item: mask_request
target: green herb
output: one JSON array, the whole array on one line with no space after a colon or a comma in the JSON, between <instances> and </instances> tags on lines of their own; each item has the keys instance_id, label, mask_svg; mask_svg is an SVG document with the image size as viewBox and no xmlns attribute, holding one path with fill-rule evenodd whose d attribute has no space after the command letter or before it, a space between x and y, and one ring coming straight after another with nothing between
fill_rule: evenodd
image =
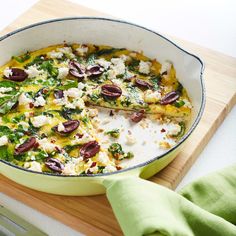
<instances>
[{"instance_id":1,"label":"green herb","mask_svg":"<svg viewBox=\"0 0 236 236\"><path fill-rule=\"evenodd\" d=\"M115 129L105 132L105 134L109 135L114 138L119 138L120 134L120 130L118 129Z\"/></svg>"},{"instance_id":2,"label":"green herb","mask_svg":"<svg viewBox=\"0 0 236 236\"><path fill-rule=\"evenodd\" d=\"M108 150L112 155L113 157L117 159L121 159L122 156L123 158L124 152L122 149L122 146L118 143L113 143L109 146Z\"/></svg>"},{"instance_id":3,"label":"green herb","mask_svg":"<svg viewBox=\"0 0 236 236\"><path fill-rule=\"evenodd\" d=\"M105 167L106 166L97 166L98 168L98 173L103 173L103 171Z\"/></svg>"},{"instance_id":4,"label":"green herb","mask_svg":"<svg viewBox=\"0 0 236 236\"><path fill-rule=\"evenodd\" d=\"M0 146L0 159L2 159L6 161L12 161L14 159L13 154L14 151L12 147L8 145L9 146Z\"/></svg>"},{"instance_id":5,"label":"green herb","mask_svg":"<svg viewBox=\"0 0 236 236\"><path fill-rule=\"evenodd\" d=\"M10 88L8 87L11 87L14 91L17 86L18 86L17 83L16 83L12 81L0 81L0 87Z\"/></svg>"},{"instance_id":6,"label":"green herb","mask_svg":"<svg viewBox=\"0 0 236 236\"><path fill-rule=\"evenodd\" d=\"M131 59L133 60L129 63L128 68L129 70L134 72L139 73L138 67L140 62L140 61L136 59Z\"/></svg>"},{"instance_id":7,"label":"green herb","mask_svg":"<svg viewBox=\"0 0 236 236\"><path fill-rule=\"evenodd\" d=\"M134 157L134 154L131 152L127 152L124 156L125 159L130 159Z\"/></svg>"},{"instance_id":8,"label":"green herb","mask_svg":"<svg viewBox=\"0 0 236 236\"><path fill-rule=\"evenodd\" d=\"M11 122L16 123L16 124L25 119L25 115L23 114L21 114L12 118Z\"/></svg>"},{"instance_id":9,"label":"green herb","mask_svg":"<svg viewBox=\"0 0 236 236\"><path fill-rule=\"evenodd\" d=\"M125 50L125 48L109 48L107 49L102 49L97 51L96 54L98 56L106 55L114 53Z\"/></svg>"},{"instance_id":10,"label":"green herb","mask_svg":"<svg viewBox=\"0 0 236 236\"><path fill-rule=\"evenodd\" d=\"M30 59L31 56L30 55L28 51L26 54L19 56L13 56L12 59L15 59L17 62L22 63L29 59Z\"/></svg>"},{"instance_id":11,"label":"green herb","mask_svg":"<svg viewBox=\"0 0 236 236\"><path fill-rule=\"evenodd\" d=\"M35 156L35 160L39 162L43 162L48 156L48 154L43 150L38 150L36 155Z\"/></svg>"},{"instance_id":12,"label":"green herb","mask_svg":"<svg viewBox=\"0 0 236 236\"><path fill-rule=\"evenodd\" d=\"M42 69L46 71L54 78L56 78L58 75L58 70L57 68L53 66L53 62L50 60L46 60L48 61L43 61L41 65L40 64L40 69Z\"/></svg>"},{"instance_id":13,"label":"green herb","mask_svg":"<svg viewBox=\"0 0 236 236\"><path fill-rule=\"evenodd\" d=\"M88 124L90 120L89 119L87 116L85 116L81 118L81 121L86 124Z\"/></svg>"},{"instance_id":14,"label":"green herb","mask_svg":"<svg viewBox=\"0 0 236 236\"><path fill-rule=\"evenodd\" d=\"M129 152L125 153L122 148L122 146L118 143L113 143L109 146L108 150L112 155L115 159L120 160L133 158L134 156L135 155L131 152Z\"/></svg>"},{"instance_id":15,"label":"green herb","mask_svg":"<svg viewBox=\"0 0 236 236\"><path fill-rule=\"evenodd\" d=\"M80 109L73 109L65 108L65 107L61 109L63 110L51 110L51 112L57 112L64 118L68 120L72 120L72 118L73 120L72 115L77 114L79 114L83 111Z\"/></svg>"},{"instance_id":16,"label":"green herb","mask_svg":"<svg viewBox=\"0 0 236 236\"><path fill-rule=\"evenodd\" d=\"M178 85L176 91L176 92L180 94L178 95L182 95L183 89L183 87L181 83L179 82L178 81Z\"/></svg>"},{"instance_id":17,"label":"green herb","mask_svg":"<svg viewBox=\"0 0 236 236\"><path fill-rule=\"evenodd\" d=\"M175 137L179 138L183 136L185 132L186 128L185 123L184 122L180 122L179 124L181 128L180 132L176 135L173 135L173 137Z\"/></svg>"},{"instance_id":18,"label":"green herb","mask_svg":"<svg viewBox=\"0 0 236 236\"><path fill-rule=\"evenodd\" d=\"M19 95L20 97L20 92L16 92L16 91L10 94L6 94L6 96L0 98L0 114L5 114L9 112L16 103L18 100Z\"/></svg>"},{"instance_id":19,"label":"green herb","mask_svg":"<svg viewBox=\"0 0 236 236\"><path fill-rule=\"evenodd\" d=\"M153 85L153 88L155 91L158 90L160 81L161 81L161 76L159 75L154 75L156 76L152 76L151 80Z\"/></svg>"},{"instance_id":20,"label":"green herb","mask_svg":"<svg viewBox=\"0 0 236 236\"><path fill-rule=\"evenodd\" d=\"M88 95L91 100L96 103L101 96L100 95L100 94L93 93L90 95L91 94Z\"/></svg>"},{"instance_id":21,"label":"green herb","mask_svg":"<svg viewBox=\"0 0 236 236\"><path fill-rule=\"evenodd\" d=\"M37 65L41 65L44 61L45 60L43 55L38 55L40 56L36 56L30 63L26 64L26 68L30 67L28 66Z\"/></svg>"},{"instance_id":22,"label":"green herb","mask_svg":"<svg viewBox=\"0 0 236 236\"><path fill-rule=\"evenodd\" d=\"M56 88L59 90L66 90L72 88L77 88L78 86L78 81L74 80L66 80L66 82L62 85Z\"/></svg>"},{"instance_id":23,"label":"green herb","mask_svg":"<svg viewBox=\"0 0 236 236\"><path fill-rule=\"evenodd\" d=\"M174 106L179 108L183 106L185 103L183 100L179 100L181 101L176 101L174 104Z\"/></svg>"},{"instance_id":24,"label":"green herb","mask_svg":"<svg viewBox=\"0 0 236 236\"><path fill-rule=\"evenodd\" d=\"M90 54L87 59L87 63L86 61L87 65L91 65L95 64L96 55L94 54Z\"/></svg>"},{"instance_id":25,"label":"green herb","mask_svg":"<svg viewBox=\"0 0 236 236\"><path fill-rule=\"evenodd\" d=\"M124 107L129 107L132 103L130 97L126 96L121 100L121 105Z\"/></svg>"}]
</instances>

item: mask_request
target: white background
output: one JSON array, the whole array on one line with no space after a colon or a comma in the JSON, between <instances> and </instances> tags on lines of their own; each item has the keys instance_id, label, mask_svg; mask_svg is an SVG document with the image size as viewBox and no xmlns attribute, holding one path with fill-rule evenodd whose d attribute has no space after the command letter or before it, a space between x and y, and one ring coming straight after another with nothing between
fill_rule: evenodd
<instances>
[{"instance_id":1,"label":"white background","mask_svg":"<svg viewBox=\"0 0 236 236\"><path fill-rule=\"evenodd\" d=\"M198 44L215 50L231 56L236 57L236 1L232 0L195 0L197 1L181 0L177 1L171 0L129 0L98 0L73 0L73 1L120 18L140 24L156 30L161 33L172 35ZM196 178L235 162L236 154L236 106L233 109L204 150L192 168L179 185L178 189ZM58 222L0 193L0 203L24 218L50 235L71 236L81 235L80 234ZM0 26L0 30L5 27L37 1L33 0L18 1L16 0L8 0L1 4Z\"/></svg>"}]
</instances>

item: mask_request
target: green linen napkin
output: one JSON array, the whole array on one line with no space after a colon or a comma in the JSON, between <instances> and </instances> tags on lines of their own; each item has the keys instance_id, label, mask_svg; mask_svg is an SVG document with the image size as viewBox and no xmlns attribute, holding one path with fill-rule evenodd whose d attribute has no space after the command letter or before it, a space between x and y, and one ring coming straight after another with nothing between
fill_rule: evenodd
<instances>
[{"instance_id":1,"label":"green linen napkin","mask_svg":"<svg viewBox=\"0 0 236 236\"><path fill-rule=\"evenodd\" d=\"M133 177L124 177L113 179L107 179L104 184L107 188L107 196L111 204L115 214L123 231L126 236L157 235L180 236L190 236L194 235L205 236L236 236L236 165L206 176L188 185L177 193L157 184L148 181Z\"/></svg>"}]
</instances>

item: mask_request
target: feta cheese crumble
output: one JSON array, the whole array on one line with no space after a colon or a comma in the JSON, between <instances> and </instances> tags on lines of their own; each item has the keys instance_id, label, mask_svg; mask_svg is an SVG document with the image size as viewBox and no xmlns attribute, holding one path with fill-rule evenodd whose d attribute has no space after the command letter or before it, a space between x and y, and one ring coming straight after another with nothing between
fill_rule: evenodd
<instances>
[{"instance_id":1,"label":"feta cheese crumble","mask_svg":"<svg viewBox=\"0 0 236 236\"><path fill-rule=\"evenodd\" d=\"M126 144L131 145L135 144L136 143L136 139L135 138L132 134L128 134L127 136L126 134Z\"/></svg>"},{"instance_id":2,"label":"feta cheese crumble","mask_svg":"<svg viewBox=\"0 0 236 236\"><path fill-rule=\"evenodd\" d=\"M60 79L61 79L65 78L68 74L69 72L69 68L65 67L61 67L59 68L58 69L58 74L57 78Z\"/></svg>"},{"instance_id":3,"label":"feta cheese crumble","mask_svg":"<svg viewBox=\"0 0 236 236\"><path fill-rule=\"evenodd\" d=\"M27 162L24 164L24 168L28 168L26 169L34 171L42 172L41 164L40 163L36 161L31 161L33 162Z\"/></svg>"},{"instance_id":4,"label":"feta cheese crumble","mask_svg":"<svg viewBox=\"0 0 236 236\"><path fill-rule=\"evenodd\" d=\"M3 135L5 136L0 137L0 146L4 146L8 144L8 140L7 136Z\"/></svg>"},{"instance_id":5,"label":"feta cheese crumble","mask_svg":"<svg viewBox=\"0 0 236 236\"><path fill-rule=\"evenodd\" d=\"M3 75L6 77L8 77L12 75L13 74L12 70L8 67L6 67L3 72Z\"/></svg>"},{"instance_id":6,"label":"feta cheese crumble","mask_svg":"<svg viewBox=\"0 0 236 236\"><path fill-rule=\"evenodd\" d=\"M63 131L61 132L65 131L65 127L61 121L58 125L57 131L58 130L59 132Z\"/></svg>"},{"instance_id":7,"label":"feta cheese crumble","mask_svg":"<svg viewBox=\"0 0 236 236\"><path fill-rule=\"evenodd\" d=\"M46 100L42 97L44 96L38 96L40 97L36 97L34 102L34 106L36 107L40 107L41 105L41 107L45 105L46 104Z\"/></svg>"},{"instance_id":8,"label":"feta cheese crumble","mask_svg":"<svg viewBox=\"0 0 236 236\"><path fill-rule=\"evenodd\" d=\"M31 98L27 97L25 93L23 93L19 96L18 103L19 101L19 105L28 105L29 103L33 103L33 100Z\"/></svg>"},{"instance_id":9,"label":"feta cheese crumble","mask_svg":"<svg viewBox=\"0 0 236 236\"><path fill-rule=\"evenodd\" d=\"M40 116L36 116L32 118L31 117L31 121L34 127L38 128L44 126L42 125L50 124L51 122L51 118L43 115L38 115Z\"/></svg>"},{"instance_id":10,"label":"feta cheese crumble","mask_svg":"<svg viewBox=\"0 0 236 236\"><path fill-rule=\"evenodd\" d=\"M170 123L166 128L167 130L167 134L171 136L176 135L178 135L181 130L181 128L179 124Z\"/></svg>"},{"instance_id":11,"label":"feta cheese crumble","mask_svg":"<svg viewBox=\"0 0 236 236\"><path fill-rule=\"evenodd\" d=\"M84 45L81 45L80 47L76 49L76 51L80 56L84 56L88 51L88 47Z\"/></svg>"},{"instance_id":12,"label":"feta cheese crumble","mask_svg":"<svg viewBox=\"0 0 236 236\"><path fill-rule=\"evenodd\" d=\"M56 145L50 142L50 140L49 142L47 138L44 138L40 140L37 140L39 144L39 145L45 152L50 153L54 151L55 151Z\"/></svg>"},{"instance_id":13,"label":"feta cheese crumble","mask_svg":"<svg viewBox=\"0 0 236 236\"><path fill-rule=\"evenodd\" d=\"M160 74L162 74L166 72L168 76L169 74L171 69L172 63L168 61L165 61L162 65L160 72ZM165 74L164 76L166 76Z\"/></svg>"},{"instance_id":14,"label":"feta cheese crumble","mask_svg":"<svg viewBox=\"0 0 236 236\"><path fill-rule=\"evenodd\" d=\"M110 67L111 63L111 62L108 61L103 58L99 58L101 59L96 59L95 62L96 63L100 65L101 66L106 70Z\"/></svg>"},{"instance_id":15,"label":"feta cheese crumble","mask_svg":"<svg viewBox=\"0 0 236 236\"><path fill-rule=\"evenodd\" d=\"M57 59L58 58L59 59L63 57L63 53L61 52L57 52L54 50L52 51L47 53L47 55L51 58L56 58Z\"/></svg>"},{"instance_id":16,"label":"feta cheese crumble","mask_svg":"<svg viewBox=\"0 0 236 236\"><path fill-rule=\"evenodd\" d=\"M139 66L139 72L143 74L149 74L150 73L150 69L151 63L149 62L140 61Z\"/></svg>"},{"instance_id":17,"label":"feta cheese crumble","mask_svg":"<svg viewBox=\"0 0 236 236\"><path fill-rule=\"evenodd\" d=\"M147 90L146 92L145 90L144 97L144 101L148 103L154 103L158 102L161 98L161 93L158 91Z\"/></svg>"},{"instance_id":18,"label":"feta cheese crumble","mask_svg":"<svg viewBox=\"0 0 236 236\"><path fill-rule=\"evenodd\" d=\"M111 165L107 165L103 170L103 173L109 173L117 171L116 167Z\"/></svg>"},{"instance_id":19,"label":"feta cheese crumble","mask_svg":"<svg viewBox=\"0 0 236 236\"><path fill-rule=\"evenodd\" d=\"M28 78L34 78L42 74L44 72L42 71L37 69L37 66L33 65L31 66L29 66L27 70L26 68L25 72L28 74Z\"/></svg>"}]
</instances>

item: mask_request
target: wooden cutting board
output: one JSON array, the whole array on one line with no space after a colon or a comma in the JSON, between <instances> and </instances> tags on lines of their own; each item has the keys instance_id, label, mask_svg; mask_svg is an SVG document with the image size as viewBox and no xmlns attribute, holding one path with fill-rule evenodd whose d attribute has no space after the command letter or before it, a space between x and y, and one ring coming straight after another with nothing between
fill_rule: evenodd
<instances>
[{"instance_id":1,"label":"wooden cutting board","mask_svg":"<svg viewBox=\"0 0 236 236\"><path fill-rule=\"evenodd\" d=\"M167 36L186 49L200 56L205 63L206 68L204 74L207 96L206 108L202 119L199 125L187 143L185 148L170 165L150 179L152 181L174 189L189 169L223 120L236 102L236 59L182 40ZM87 235L122 235L121 230L115 218L111 208L105 196L85 197L71 197L57 196L39 192L23 187L15 183L0 175L0 190L10 196L54 218ZM29 24L48 19L69 16L80 16L84 15L91 16L106 16L104 14L64 0L41 0L29 10L16 20L0 34L4 34L15 29Z\"/></svg>"}]
</instances>

